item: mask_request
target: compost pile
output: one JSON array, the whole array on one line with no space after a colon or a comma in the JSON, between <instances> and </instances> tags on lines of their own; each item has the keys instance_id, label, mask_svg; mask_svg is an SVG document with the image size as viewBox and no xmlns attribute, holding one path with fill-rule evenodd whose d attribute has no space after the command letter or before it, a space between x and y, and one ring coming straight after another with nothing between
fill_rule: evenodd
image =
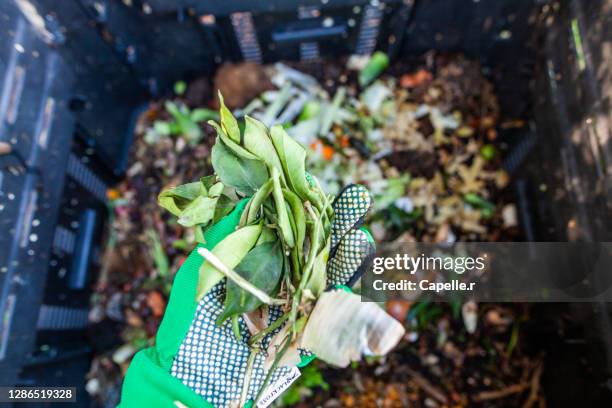
<instances>
[{"instance_id":1,"label":"compost pile","mask_svg":"<svg viewBox=\"0 0 612 408\"><path fill-rule=\"evenodd\" d=\"M193 182L212 172L210 154L217 132L205 122L220 119L216 113L220 101L212 89L226 94L225 103L236 117L251 116L268 127L279 125L293 138L308 149L306 169L319 180L321 190L334 195L345 185L358 182L367 186L374 196L374 207L367 224L378 242L409 240L436 242L513 240L520 237L516 209L506 188L510 178L502 167L505 146L498 138L499 129L520 125L520 121L501 117L492 85L482 75L479 65L462 57L429 54L416 63L389 64L386 55L379 53L367 58L260 67L249 63L221 67L211 85L204 79L176 83L173 96L151 104L139 120L127 179L108 193L113 220L101 278L94 297L90 319L98 326L120 331L120 341L103 343L91 369L88 390L108 406L117 402L121 380L134 352L152 343L165 308L174 274L199 239L192 228L157 205L157 195L165 188ZM382 406L464 406L479 402L488 406L533 405L540 401L541 359L527 357L520 341L520 329L529 312L521 306L478 305L472 302L449 304L413 303L395 300L387 303L387 311L406 326L407 332L400 348L385 358L354 363L351 370L329 370L321 363L310 366L283 399L284 404L369 407Z\"/></svg>"}]
</instances>

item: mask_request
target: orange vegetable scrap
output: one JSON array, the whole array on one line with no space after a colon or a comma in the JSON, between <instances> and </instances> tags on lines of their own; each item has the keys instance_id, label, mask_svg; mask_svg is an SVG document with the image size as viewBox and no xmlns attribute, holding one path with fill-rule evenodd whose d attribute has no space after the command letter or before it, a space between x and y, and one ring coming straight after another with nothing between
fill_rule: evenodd
<instances>
[{"instance_id":1,"label":"orange vegetable scrap","mask_svg":"<svg viewBox=\"0 0 612 408\"><path fill-rule=\"evenodd\" d=\"M428 82L432 80L432 75L428 70L422 69L414 73L401 75L400 84L403 88L414 88Z\"/></svg>"},{"instance_id":2,"label":"orange vegetable scrap","mask_svg":"<svg viewBox=\"0 0 612 408\"><path fill-rule=\"evenodd\" d=\"M315 151L320 152L325 160L330 160L332 159L335 152L334 151L333 147L326 145L322 142L318 140L310 144L311 149Z\"/></svg>"},{"instance_id":3,"label":"orange vegetable scrap","mask_svg":"<svg viewBox=\"0 0 612 408\"><path fill-rule=\"evenodd\" d=\"M108 199L111 201L115 200L119 198L120 198L120 194L118 190L116 189L108 189L106 194Z\"/></svg>"}]
</instances>

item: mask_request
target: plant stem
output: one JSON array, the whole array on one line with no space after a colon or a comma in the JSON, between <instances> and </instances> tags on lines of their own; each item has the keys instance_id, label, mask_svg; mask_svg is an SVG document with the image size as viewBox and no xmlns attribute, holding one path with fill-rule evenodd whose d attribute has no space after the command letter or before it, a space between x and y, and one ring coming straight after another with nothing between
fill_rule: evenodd
<instances>
[{"instance_id":1,"label":"plant stem","mask_svg":"<svg viewBox=\"0 0 612 408\"><path fill-rule=\"evenodd\" d=\"M239 321L238 320L238 316L236 315L234 316L233 316L231 321L232 325L232 329L236 338L239 342L242 342L242 335L240 331Z\"/></svg>"},{"instance_id":2,"label":"plant stem","mask_svg":"<svg viewBox=\"0 0 612 408\"><path fill-rule=\"evenodd\" d=\"M243 382L239 406L242 407L245 405L248 394L249 387L252 374L253 367L256 355L260 350L257 348L251 348L249 357L247 361L247 365Z\"/></svg>"},{"instance_id":3,"label":"plant stem","mask_svg":"<svg viewBox=\"0 0 612 408\"><path fill-rule=\"evenodd\" d=\"M264 292L253 285L236 272L226 266L222 261L206 248L199 248L198 253L216 269L234 282L243 289L259 299L262 302L269 305L280 305L285 304L286 301L282 299L273 299Z\"/></svg>"},{"instance_id":4,"label":"plant stem","mask_svg":"<svg viewBox=\"0 0 612 408\"><path fill-rule=\"evenodd\" d=\"M331 201L329 197L324 193L322 188L317 178L313 177L312 179L320 194L323 198L321 208L318 208L321 214L325 214L327 222L331 222L331 218L333 217L333 209L331 206Z\"/></svg>"},{"instance_id":5,"label":"plant stem","mask_svg":"<svg viewBox=\"0 0 612 408\"><path fill-rule=\"evenodd\" d=\"M291 313L292 339L296 334L296 324L298 308L301 302L302 293L308 282L319 248L319 237L322 231L321 221L308 201L304 205L308 213L313 220L314 226L311 231L310 240L310 248L307 261L298 287L294 296L290 313Z\"/></svg>"},{"instance_id":6,"label":"plant stem","mask_svg":"<svg viewBox=\"0 0 612 408\"><path fill-rule=\"evenodd\" d=\"M284 198L282 192L282 187L280 181L280 173L276 167L271 167L272 191L272 196L274 201L277 217L277 221L281 234L280 234L284 241L287 247L292 248L295 246L295 240L291 226Z\"/></svg>"},{"instance_id":7,"label":"plant stem","mask_svg":"<svg viewBox=\"0 0 612 408\"><path fill-rule=\"evenodd\" d=\"M256 396L253 406L257 406L262 393L264 391L268 384L274 371L276 370L280 361L285 353L289 347L291 343L291 337L289 336L285 341L282 347L275 357L273 363L265 377L264 381L259 390Z\"/></svg>"},{"instance_id":8,"label":"plant stem","mask_svg":"<svg viewBox=\"0 0 612 408\"><path fill-rule=\"evenodd\" d=\"M289 312L282 315L275 321L267 327L263 329L253 336L249 341L249 345L256 344L262 340L265 336L279 327L286 321L289 316Z\"/></svg>"},{"instance_id":9,"label":"plant stem","mask_svg":"<svg viewBox=\"0 0 612 408\"><path fill-rule=\"evenodd\" d=\"M250 209L252 205L253 200L251 200L246 204L245 208L244 208L239 221L239 226L243 226L247 225L248 221L247 220L247 216L250 211Z\"/></svg>"}]
</instances>

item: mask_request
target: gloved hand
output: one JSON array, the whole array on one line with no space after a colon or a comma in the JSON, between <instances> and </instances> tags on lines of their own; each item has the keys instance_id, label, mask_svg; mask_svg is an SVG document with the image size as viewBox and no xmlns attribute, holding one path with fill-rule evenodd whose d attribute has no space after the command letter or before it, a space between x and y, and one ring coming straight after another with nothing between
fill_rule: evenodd
<instances>
[{"instance_id":1,"label":"gloved hand","mask_svg":"<svg viewBox=\"0 0 612 408\"><path fill-rule=\"evenodd\" d=\"M166 312L157 334L155 345L136 354L129 368L124 382L120 407L144 406L153 407L182 406L193 407L231 407L240 400L250 352L248 342L250 335L242 316L239 321L242 342L236 339L229 320L220 326L215 323L222 310L225 291L225 280L211 289L199 302L195 301L199 267L203 261L196 248L189 256L177 273ZM353 185L343 190L333 203L335 218L332 225L331 248L327 269L328 286L346 285L350 286L357 281L365 269L374 249L374 243L369 233L360 227L371 204L371 198L365 186ZM205 232L205 244L198 245L211 249L234 230L239 222L241 214L248 200L239 203L233 211ZM253 400L263 384L266 373L263 352L255 355L246 401ZM280 366L273 373L269 384L290 373L293 368ZM282 314L279 307L269 307L268 317L270 325ZM315 358L304 350L299 367L304 366ZM262 340L263 350L276 331L273 331Z\"/></svg>"}]
</instances>

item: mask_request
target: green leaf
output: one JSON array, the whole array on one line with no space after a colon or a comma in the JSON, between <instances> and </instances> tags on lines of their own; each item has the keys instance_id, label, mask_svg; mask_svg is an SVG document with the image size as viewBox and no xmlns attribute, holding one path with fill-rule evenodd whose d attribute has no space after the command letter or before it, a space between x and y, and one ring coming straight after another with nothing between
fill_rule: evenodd
<instances>
[{"instance_id":1,"label":"green leaf","mask_svg":"<svg viewBox=\"0 0 612 408\"><path fill-rule=\"evenodd\" d=\"M187 240L183 239L178 239L172 242L172 247L179 250L184 251L186 251L189 245L189 243Z\"/></svg>"},{"instance_id":2,"label":"green leaf","mask_svg":"<svg viewBox=\"0 0 612 408\"><path fill-rule=\"evenodd\" d=\"M303 255L303 250L306 232L306 222L303 204L299 197L294 193L287 189L282 189L284 199L285 199L288 204L296 224L295 239L299 258L302 259Z\"/></svg>"},{"instance_id":3,"label":"green leaf","mask_svg":"<svg viewBox=\"0 0 612 408\"><path fill-rule=\"evenodd\" d=\"M298 119L298 123L299 122L310 119L316 116L320 113L321 109L321 105L318 101L314 100L310 100L305 104L303 109Z\"/></svg>"},{"instance_id":4,"label":"green leaf","mask_svg":"<svg viewBox=\"0 0 612 408\"><path fill-rule=\"evenodd\" d=\"M275 205L275 207L278 219L278 226L280 229L284 242L289 248L293 248L295 244L295 240L289 218L279 179L279 171L273 167L272 169L272 176L273 186L272 193Z\"/></svg>"},{"instance_id":5,"label":"green leaf","mask_svg":"<svg viewBox=\"0 0 612 408\"><path fill-rule=\"evenodd\" d=\"M216 197L220 195L223 191L224 187L223 183L219 182L209 188L208 192L208 196L212 197Z\"/></svg>"},{"instance_id":6,"label":"green leaf","mask_svg":"<svg viewBox=\"0 0 612 408\"><path fill-rule=\"evenodd\" d=\"M466 193L463 197L465 202L473 207L478 209L485 210L491 213L494 212L496 207L495 204L489 201L474 193Z\"/></svg>"},{"instance_id":7,"label":"green leaf","mask_svg":"<svg viewBox=\"0 0 612 408\"><path fill-rule=\"evenodd\" d=\"M206 195L207 191L204 185L200 182L192 182L165 190L160 193L158 197L158 201L160 206L166 209L176 216L180 216L181 212L194 200L201 195Z\"/></svg>"},{"instance_id":8,"label":"green leaf","mask_svg":"<svg viewBox=\"0 0 612 408\"><path fill-rule=\"evenodd\" d=\"M268 172L265 165L262 161L245 159L234 155L225 145L222 141L218 140L212 149L212 166L224 185L234 187L239 191L247 195L252 195L269 179Z\"/></svg>"},{"instance_id":9,"label":"green leaf","mask_svg":"<svg viewBox=\"0 0 612 408\"><path fill-rule=\"evenodd\" d=\"M278 241L278 237L273 229L264 226L261 233L256 245L260 245L269 242L276 242Z\"/></svg>"},{"instance_id":10,"label":"green leaf","mask_svg":"<svg viewBox=\"0 0 612 408\"><path fill-rule=\"evenodd\" d=\"M494 145L488 144L486 144L482 146L480 150L480 154L484 159L489 161L494 159L497 154L497 151Z\"/></svg>"},{"instance_id":11,"label":"green leaf","mask_svg":"<svg viewBox=\"0 0 612 408\"><path fill-rule=\"evenodd\" d=\"M182 81L179 81L175 82L174 87L174 93L177 95L183 95L186 90L187 86L185 82L181 80Z\"/></svg>"},{"instance_id":12,"label":"green leaf","mask_svg":"<svg viewBox=\"0 0 612 408\"><path fill-rule=\"evenodd\" d=\"M232 211L234 207L234 203L232 199L225 195L221 195L218 200L217 204L215 208L215 211L213 219L213 223L216 223Z\"/></svg>"},{"instance_id":13,"label":"green leaf","mask_svg":"<svg viewBox=\"0 0 612 408\"><path fill-rule=\"evenodd\" d=\"M235 118L229 109L225 106L223 97L220 91L218 94L220 103L220 113L221 125L225 131L228 136L236 143L240 143L240 132L237 120Z\"/></svg>"},{"instance_id":14,"label":"green leaf","mask_svg":"<svg viewBox=\"0 0 612 408\"><path fill-rule=\"evenodd\" d=\"M153 127L155 132L160 135L165 136L169 136L171 133L171 127L169 122L157 120L156 122L155 120Z\"/></svg>"},{"instance_id":15,"label":"green leaf","mask_svg":"<svg viewBox=\"0 0 612 408\"><path fill-rule=\"evenodd\" d=\"M181 213L178 219L178 223L186 227L191 227L197 225L201 225L203 226L209 223L214 217L216 205L219 197L215 197L199 196L186 207Z\"/></svg>"},{"instance_id":16,"label":"green leaf","mask_svg":"<svg viewBox=\"0 0 612 408\"><path fill-rule=\"evenodd\" d=\"M268 130L263 123L246 115L245 118L244 147L250 152L255 155L263 161L270 167L278 168L282 183L285 184L285 178L283 172L283 168L279 159L279 156L271 139L268 134Z\"/></svg>"},{"instance_id":17,"label":"green leaf","mask_svg":"<svg viewBox=\"0 0 612 408\"><path fill-rule=\"evenodd\" d=\"M217 183L217 177L214 175L208 175L210 176L205 176L200 178L200 181L202 184L206 189L207 192L213 185Z\"/></svg>"},{"instance_id":18,"label":"green leaf","mask_svg":"<svg viewBox=\"0 0 612 408\"><path fill-rule=\"evenodd\" d=\"M410 175L406 174L402 174L401 176L393 178L388 178L382 181L386 184L381 194L377 195L374 201L375 210L380 210L385 209L395 202L399 198L404 196L406 188L410 181Z\"/></svg>"},{"instance_id":19,"label":"green leaf","mask_svg":"<svg viewBox=\"0 0 612 408\"><path fill-rule=\"evenodd\" d=\"M258 160L258 157L248 151L228 137L222 127L217 123L211 120L207 122L216 130L219 137L227 147L231 150L237 155L245 159Z\"/></svg>"},{"instance_id":20,"label":"green leaf","mask_svg":"<svg viewBox=\"0 0 612 408\"><path fill-rule=\"evenodd\" d=\"M169 274L169 263L165 252L160 240L158 233L153 229L148 229L147 233L150 243L150 252L159 276L164 277Z\"/></svg>"},{"instance_id":21,"label":"green leaf","mask_svg":"<svg viewBox=\"0 0 612 408\"><path fill-rule=\"evenodd\" d=\"M300 400L301 402L304 389L310 389L320 388L324 390L328 390L330 386L325 380L322 374L315 364L310 364L300 369L301 375L297 381L282 395L282 404L290 406L297 404Z\"/></svg>"},{"instance_id":22,"label":"green leaf","mask_svg":"<svg viewBox=\"0 0 612 408\"><path fill-rule=\"evenodd\" d=\"M256 287L271 296L274 296L279 284L282 275L283 257L282 248L278 240L274 242L268 242L254 247L249 252L235 269L237 273L247 280ZM223 311L217 321L217 325L223 323L227 318L256 310L263 303L254 296L241 288L229 279L226 286L226 295Z\"/></svg>"},{"instance_id":23,"label":"green leaf","mask_svg":"<svg viewBox=\"0 0 612 408\"><path fill-rule=\"evenodd\" d=\"M273 184L273 180L268 180L253 196L249 204L247 218L247 223L253 222L257 218L260 209L263 203L272 192Z\"/></svg>"},{"instance_id":24,"label":"green leaf","mask_svg":"<svg viewBox=\"0 0 612 408\"><path fill-rule=\"evenodd\" d=\"M177 122L173 121L174 122L169 123L170 128L170 132L172 135L176 135L181 133L181 128L179 124Z\"/></svg>"},{"instance_id":25,"label":"green leaf","mask_svg":"<svg viewBox=\"0 0 612 408\"><path fill-rule=\"evenodd\" d=\"M195 122L200 122L210 120L218 120L220 115L216 112L212 110L204 108L197 108L192 111L190 115L191 120Z\"/></svg>"},{"instance_id":26,"label":"green leaf","mask_svg":"<svg viewBox=\"0 0 612 408\"><path fill-rule=\"evenodd\" d=\"M320 207L321 200L310 187L305 175L306 173L305 169L306 151L298 142L291 138L281 126L277 125L271 128L270 133L273 143L281 163L282 167L287 179L287 183L292 191L293 191L304 201L311 201L316 207Z\"/></svg>"},{"instance_id":27,"label":"green leaf","mask_svg":"<svg viewBox=\"0 0 612 408\"><path fill-rule=\"evenodd\" d=\"M213 248L211 252L222 261L228 268L233 269L239 264L256 243L262 230L262 225L258 224L241 228L230 234L221 241ZM223 274L207 262L204 261L199 271L199 279L196 294L196 301L198 301L208 293L224 276Z\"/></svg>"},{"instance_id":28,"label":"green leaf","mask_svg":"<svg viewBox=\"0 0 612 408\"><path fill-rule=\"evenodd\" d=\"M330 241L328 240L326 245L317 256L313 265L313 269L311 275L307 284L306 289L310 290L314 296L318 298L325 289L327 284L327 280L326 267L329 255L330 247Z\"/></svg>"},{"instance_id":29,"label":"green leaf","mask_svg":"<svg viewBox=\"0 0 612 408\"><path fill-rule=\"evenodd\" d=\"M200 128L190 117L188 109L184 106L180 107L170 100L165 103L166 110L171 114L178 125L180 130L178 133L184 135L188 142L192 144L199 142L202 136L202 132Z\"/></svg>"}]
</instances>

